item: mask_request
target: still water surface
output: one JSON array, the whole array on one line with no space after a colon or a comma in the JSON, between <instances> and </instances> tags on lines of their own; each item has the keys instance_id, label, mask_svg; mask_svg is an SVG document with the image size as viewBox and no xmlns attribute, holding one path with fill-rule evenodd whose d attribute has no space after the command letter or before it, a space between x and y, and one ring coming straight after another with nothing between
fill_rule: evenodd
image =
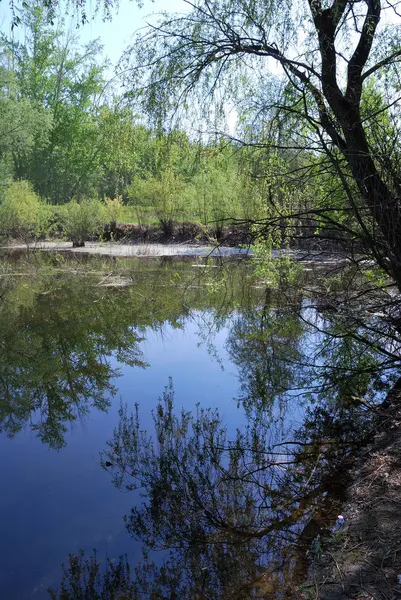
<instances>
[{"instance_id":1,"label":"still water surface","mask_svg":"<svg viewBox=\"0 0 401 600\"><path fill-rule=\"evenodd\" d=\"M0 347L0 477L0 598L20 600L48 598L46 588L60 584L60 564L67 561L68 554L96 549L100 561L126 553L132 565L140 559L141 543L135 530L128 531L123 518L139 500L136 492L116 483L115 464L122 465L116 446L125 440L118 436L107 446L121 420L120 405L126 403L131 411L138 405L141 431L154 432L152 413L170 380L174 389L174 414L183 408L194 416L199 408L219 410L219 421L227 427L227 439L235 438L237 429L246 429L242 443L276 447L275 462L294 466L289 482L291 468L264 463L272 472L260 480L261 460L251 456L217 458L198 454L199 464L188 462L194 478L186 477L178 499L168 494L180 485L174 465L165 466L163 501L171 504L162 508L155 494L156 481L153 477L152 502L158 505L157 517L151 512L144 518L148 534L153 525L160 535L154 547L167 547L172 535L162 517L164 511L181 510L182 495L187 512L176 524L176 531L188 536L183 545L194 538L193 523L198 520L199 504L215 503L208 491L192 513L192 485L210 484L219 490L218 503L233 504L220 518L233 524L223 543L231 545L234 527L246 541L246 553L254 558L250 578L254 578L280 548L283 555L283 540L275 537L261 550L261 534L253 546L254 532L271 529L272 515L281 521L290 539L296 529L294 511L306 512L293 489L305 489L303 476L311 487L317 466L301 467L288 457L286 443L298 432L296 442L324 435L319 418L311 413L321 386L319 367L325 362L323 353L311 370L308 360L322 339L323 316L307 308L310 301L301 293L289 299L280 293L268 292L252 280L249 263L226 263L222 271L212 262L137 259L103 262L98 259L64 259L58 255L6 263L0 281L2 343ZM187 461L182 423L171 428L170 454ZM203 586L215 590L215 597L224 598L230 569L213 575ZM234 557L230 555L197 554L197 559L213 566L220 561L236 569L236 560L242 561L240 552ZM246 485L228 489L227 477L217 478L224 467L243 482L246 463ZM208 536L220 535L229 528L215 522L204 526ZM347 348L352 369L361 357L361 347ZM108 447L111 472L101 466L101 455ZM159 426L169 431L166 414L159 411ZM208 421L202 433L207 440L212 427ZM183 446L179 450L173 445L182 432ZM319 332L306 323L318 319ZM333 405L338 396L327 390ZM134 459L130 459L130 470L138 468ZM281 500L276 498L277 489L284 490ZM199 484L200 467L206 474Z\"/></svg>"},{"instance_id":2,"label":"still water surface","mask_svg":"<svg viewBox=\"0 0 401 600\"><path fill-rule=\"evenodd\" d=\"M119 402L139 403L144 426L151 426L150 412L171 376L175 383L177 404L192 410L198 402L223 409L222 413L233 426L240 424L242 417L233 400L238 391L236 367L230 362L225 346L228 329L224 324L213 338L215 356L211 355L201 337L198 323L207 318L208 313L193 314L185 304L171 306L180 297L170 298L169 292L183 265L156 261L142 265L136 262L134 279L150 279L143 285L135 283L132 306L124 288L101 287L102 293L90 288L104 278L97 276L53 272L39 281L33 267L20 265L20 270L25 274L6 290L8 305L3 306L3 323L7 322L2 351L3 401L0 411L3 432L0 439L1 473L0 597L9 599L44 598L47 587L58 582L61 564L71 552L96 548L111 557L126 551L130 557L135 554L135 545L124 528L123 516L130 508L131 498L114 488L107 473L100 468L99 453L103 451L117 421ZM110 403L104 411L94 408L91 396L85 394L83 412L63 421L63 408L52 417L46 414L48 398L40 387L43 370L50 381L56 377L64 403L71 402L64 378L68 377L54 357L65 339L67 353L75 353L87 362L86 338L91 337L90 343L98 344L98 356L93 357L99 367L106 359L110 369L110 384L117 388L112 396L106 388L103 397ZM139 322L138 347L146 367L128 364L116 353L130 350L129 332L135 330ZM116 311L115 319L124 325L125 331L98 332L98 306L101 311ZM48 436L38 436L37 424L53 418L55 423ZM145 307L156 294L149 293L149 287L158 289L154 314ZM114 320L106 314L103 325L113 327ZM15 384L15 378L23 378L26 390ZM35 364L37 350L42 354L39 364ZM75 268L87 271L90 267L77 264ZM94 387L101 388L105 382L100 379ZM58 423L63 431L60 445ZM87 323L81 323L81 308ZM104 295L114 296L110 304ZM93 261L93 271L101 265ZM8 384L16 388L6 390Z\"/></svg>"},{"instance_id":3,"label":"still water surface","mask_svg":"<svg viewBox=\"0 0 401 600\"><path fill-rule=\"evenodd\" d=\"M86 416L69 426L65 436L65 446L60 450L51 449L40 441L27 426L10 440L5 435L0 439L2 492L1 497L1 528L0 549L1 561L0 598L13 598L48 597L40 591L57 582L60 575L60 566L69 553L96 548L112 557L124 552L131 556L135 545L125 529L122 517L130 508L131 498L117 490L110 484L110 477L99 466L99 453L104 449L118 418L117 411L120 400L140 403L144 426L151 426L150 412L171 376L174 380L177 403L190 409L206 398L208 405L219 406L228 421L239 425L241 418L233 400L237 392L236 370L229 362L224 347L226 328L221 331L215 342L225 368L224 372L203 346L199 344L196 325L187 320L182 331L166 324L162 335L157 332L145 332L146 339L142 342L144 357L150 366L146 369L121 365L113 358L110 364L121 369L121 377L115 380L118 392L106 413L92 408Z\"/></svg>"}]
</instances>

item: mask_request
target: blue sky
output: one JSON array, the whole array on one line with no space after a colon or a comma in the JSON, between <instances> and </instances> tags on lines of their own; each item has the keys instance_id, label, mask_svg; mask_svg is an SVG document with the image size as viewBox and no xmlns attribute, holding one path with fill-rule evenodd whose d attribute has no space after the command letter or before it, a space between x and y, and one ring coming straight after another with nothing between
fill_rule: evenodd
<instances>
[{"instance_id":1,"label":"blue sky","mask_svg":"<svg viewBox=\"0 0 401 600\"><path fill-rule=\"evenodd\" d=\"M100 38L104 46L105 55L110 59L113 64L117 62L123 51L129 44L134 33L146 25L147 22L155 22L157 11L182 12L187 6L183 0L157 0L153 2L145 0L143 8L139 8L135 0L121 0L119 9L117 13L114 12L112 21L104 22L101 15L96 16L93 21L79 28L79 34L83 43L95 38Z\"/></svg>"},{"instance_id":2,"label":"blue sky","mask_svg":"<svg viewBox=\"0 0 401 600\"><path fill-rule=\"evenodd\" d=\"M109 58L113 65L117 62L123 51L129 44L135 32L145 26L147 22L155 22L157 11L184 12L188 7L183 0L144 0L143 8L139 8L135 0L120 0L119 10L113 12L113 17L111 21L104 21L101 14L91 16L91 0L88 0L87 7L89 23L78 26L77 33L83 45L93 39L100 38L104 48L104 55ZM11 21L9 4L8 0L0 0L0 29L5 33L9 33ZM67 17L65 23L80 21L76 18ZM22 34L21 30L15 30L14 35L18 36Z\"/></svg>"}]
</instances>

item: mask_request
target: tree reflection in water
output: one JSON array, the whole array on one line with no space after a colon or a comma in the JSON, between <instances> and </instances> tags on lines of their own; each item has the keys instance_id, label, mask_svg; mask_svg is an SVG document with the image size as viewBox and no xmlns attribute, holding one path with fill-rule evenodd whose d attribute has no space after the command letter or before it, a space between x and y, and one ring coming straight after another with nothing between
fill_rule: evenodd
<instances>
[{"instance_id":1,"label":"tree reflection in water","mask_svg":"<svg viewBox=\"0 0 401 600\"><path fill-rule=\"evenodd\" d=\"M0 273L0 431L11 437L28 425L41 440L52 448L59 449L65 444L65 435L70 424L85 417L92 407L106 411L116 390L112 380L120 375L117 364L146 367L140 347L147 328L161 330L167 323L173 327L180 327L189 313L188 305L203 309L208 305L225 314L235 305L241 278L235 267L226 271L231 274L225 295L215 291L214 287L202 285L201 269L193 269L191 263L175 265L172 261L114 261L94 259L69 261L59 256L48 256L42 254L16 263L5 262Z\"/></svg>"},{"instance_id":2,"label":"tree reflection in water","mask_svg":"<svg viewBox=\"0 0 401 600\"><path fill-rule=\"evenodd\" d=\"M333 445L335 440L328 437L327 416L316 412L308 422L316 425L314 431L303 428L293 432L293 438L281 443L271 441L271 416L264 419L261 412L231 442L218 412L199 408L196 414L174 412L172 387L171 382L154 412L155 434L153 438L141 429L137 413L132 415L123 407L120 413L120 420L103 458L103 466L111 471L114 484L120 489L127 491L137 490L141 498L126 517L126 524L130 533L142 542L145 559L132 574L129 585L120 586L120 579L126 576L127 566L122 559L117 565L109 563L107 580L99 579L99 598L115 597L100 593L101 585L113 579L113 594L122 587L129 598L221 598L276 597L294 592L290 582L297 583L296 570L301 567L294 548L297 542L305 545L318 534L337 508L332 501L338 491L330 471L344 459L352 441L348 438L346 446ZM54 598L76 598L74 585L85 586L83 573L89 570L75 556L75 569L66 573L64 594ZM338 424L338 417L334 415L328 424L334 429ZM360 412L354 411L355 418L363 417Z\"/></svg>"},{"instance_id":3,"label":"tree reflection in water","mask_svg":"<svg viewBox=\"0 0 401 600\"><path fill-rule=\"evenodd\" d=\"M142 334L132 326L132 318L129 308L119 294L108 294L72 276L64 276L62 280L47 282L50 287L37 286L33 290L25 280L14 287L0 305L0 326L2 333L0 353L0 431L12 436L28 423L40 439L54 449L63 446L68 424L85 416L91 406L104 411L109 405L109 398L117 391L111 381L119 372L111 365L111 357L115 354L122 363L145 367L139 344Z\"/></svg>"},{"instance_id":4,"label":"tree reflection in water","mask_svg":"<svg viewBox=\"0 0 401 600\"><path fill-rule=\"evenodd\" d=\"M257 309L238 311L231 320L227 348L238 369L242 402L246 417L244 427L234 435L230 434L217 411L199 407L195 413L175 410L173 385L171 380L154 412L154 433L142 430L137 407L133 414L126 406L121 406L119 422L102 458L102 466L111 473L113 482L120 490L135 492L136 504L125 518L128 531L142 542L144 558L132 573L123 558L117 564L107 563L104 576L100 576L99 563L93 558L85 564L82 557L72 557L59 594L53 592L53 598L181 598L218 599L259 597L270 598L293 598L306 566L306 552L312 540L333 524L346 480L346 466L352 459L353 450L367 439L371 430L371 399L395 378L398 345L383 342L383 330L370 325L363 333L350 312L334 320L299 294L290 301L269 298ZM345 476L339 478L340 466ZM96 570L100 577L91 577Z\"/></svg>"}]
</instances>

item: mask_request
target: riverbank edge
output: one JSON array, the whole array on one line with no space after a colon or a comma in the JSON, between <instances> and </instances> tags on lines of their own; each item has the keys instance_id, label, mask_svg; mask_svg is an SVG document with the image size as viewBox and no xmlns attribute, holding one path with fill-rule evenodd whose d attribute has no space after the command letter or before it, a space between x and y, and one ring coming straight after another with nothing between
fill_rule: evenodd
<instances>
[{"instance_id":1,"label":"riverbank edge","mask_svg":"<svg viewBox=\"0 0 401 600\"><path fill-rule=\"evenodd\" d=\"M345 523L338 531L321 539L311 561L307 580L299 588L299 598L306 600L390 600L401 597L401 378L377 410L372 436L353 463L345 493L345 502L341 510Z\"/></svg>"},{"instance_id":2,"label":"riverbank edge","mask_svg":"<svg viewBox=\"0 0 401 600\"><path fill-rule=\"evenodd\" d=\"M106 258L166 258L188 260L197 258L204 259L211 257L216 258L220 257L225 258L238 257L242 258L254 255L250 248L234 247L227 246L194 244L184 244L173 243L169 244L149 243L99 242L88 242L83 246L73 247L71 243L53 238L39 241L29 245L14 241L0 247L0 251L7 253L29 253L39 251L55 253L62 253L67 256L80 255L102 256Z\"/></svg>"},{"instance_id":3,"label":"riverbank edge","mask_svg":"<svg viewBox=\"0 0 401 600\"><path fill-rule=\"evenodd\" d=\"M257 240L271 235L273 230L265 224L244 220L242 221L232 221L225 224L213 224L205 226L195 222L177 222L173 221L164 226L158 225L127 223L118 222L107 225L102 237L108 241L119 241L123 243L142 244L152 243L167 244L203 244L231 247L250 246ZM281 247L287 247L288 243L291 249L332 252L357 252L363 250L352 241L347 242L343 239L337 239L331 235L326 238L319 235L313 230L304 232L303 236L288 239L283 229L281 233Z\"/></svg>"},{"instance_id":4,"label":"riverbank edge","mask_svg":"<svg viewBox=\"0 0 401 600\"><path fill-rule=\"evenodd\" d=\"M159 225L114 222L107 224L100 235L92 235L88 234L78 241L64 236L61 229L53 231L46 236L35 239L31 237L16 236L3 238L1 248L20 249L45 249L46 243L57 244L61 247L69 242L71 250L82 250L88 246L114 244L132 248L138 246L151 248L155 246L175 247L186 246L216 248L234 248L249 251L254 243L263 238L269 233L269 229L263 229L260 223L257 231L251 222L244 221L218 227L214 226L206 226L193 222L171 222L167 228ZM343 240L331 238L326 240L317 234L315 238L312 234L304 238L300 237L292 239L283 238L280 247L286 250L340 255L345 256L363 253L363 248L357 248L353 242L347 244Z\"/></svg>"},{"instance_id":5,"label":"riverbank edge","mask_svg":"<svg viewBox=\"0 0 401 600\"><path fill-rule=\"evenodd\" d=\"M163 226L157 225L116 222L106 226L103 236L106 241L116 241L134 244L146 244L150 243L169 244L217 244L232 247L251 244L254 237L250 223L246 222L233 223L219 226L213 225L207 226L194 222L180 222L170 221Z\"/></svg>"}]
</instances>

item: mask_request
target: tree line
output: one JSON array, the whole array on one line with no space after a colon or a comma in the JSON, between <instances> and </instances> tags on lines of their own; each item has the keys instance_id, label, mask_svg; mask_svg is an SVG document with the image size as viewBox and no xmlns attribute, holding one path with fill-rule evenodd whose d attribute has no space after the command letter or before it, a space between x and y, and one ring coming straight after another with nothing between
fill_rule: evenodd
<instances>
[{"instance_id":1,"label":"tree line","mask_svg":"<svg viewBox=\"0 0 401 600\"><path fill-rule=\"evenodd\" d=\"M266 175L271 159L262 148L256 153L232 141L192 137L182 129L165 130L145 124L144 115L128 104L120 89L107 80L107 61L98 40L81 47L75 35L67 28L50 24L44 9L38 5L24 8L18 37L1 35L0 64L0 208L3 233L24 238L40 237L51 231L63 230L79 244L82 227L88 236L99 233L106 222L118 219L146 223L160 222L167 230L173 221L193 221L206 225L213 224L218 230L226 221L263 218L273 209L273 203L268 191L274 182L274 174ZM276 183L282 196L286 194L281 181Z\"/></svg>"},{"instance_id":2,"label":"tree line","mask_svg":"<svg viewBox=\"0 0 401 600\"><path fill-rule=\"evenodd\" d=\"M180 15L161 14L157 24L138 34L122 60L122 88L115 88L106 81L106 62L102 60L98 41L80 49L72 36L51 24L59 8L58 1L39 2L31 8L18 3L14 6L14 24L27 32L24 42L2 37L1 166L3 188L11 178L28 180L37 194L51 204L118 197L135 208L134 220L197 220L204 224L232 219L246 220L270 244L283 243L283 239L338 240L370 257L401 286L399 143L399 60L401 55L396 3L305 0L296 11L290 2L231 0L226 3L200 1ZM185 132L184 124L199 111L202 120L214 120L213 136L195 139ZM219 127L218 116L234 108L238 119L235 137ZM86 21L86 2L68 3ZM113 2L98 1L95 6L112 12Z\"/></svg>"}]
</instances>

